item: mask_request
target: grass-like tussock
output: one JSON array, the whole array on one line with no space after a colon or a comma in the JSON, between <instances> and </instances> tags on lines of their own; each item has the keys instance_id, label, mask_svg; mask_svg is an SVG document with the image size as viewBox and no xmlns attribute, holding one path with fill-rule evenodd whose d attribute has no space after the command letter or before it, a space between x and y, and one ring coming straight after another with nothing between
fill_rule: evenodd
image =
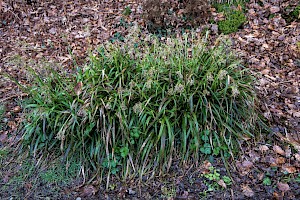
<instances>
[{"instance_id":1,"label":"grass-like tussock","mask_svg":"<svg viewBox=\"0 0 300 200\"><path fill-rule=\"evenodd\" d=\"M89 64L72 77L66 76L52 70L44 77L34 71L35 78L32 87L24 89L30 93L30 101L26 104L27 120L24 124L23 146L29 146L34 154L58 150L66 158L75 154L80 156L83 161L104 172L125 176L138 174L143 175L149 172L164 172L169 169L174 159L179 159L183 162L191 160L196 163L200 160L201 155L234 155L238 148L239 139L253 137L257 116L255 112L255 94L252 87L253 78L226 46L228 41L220 37L213 48L208 48L205 42L201 39L189 39L187 34L183 39L169 39L166 44L162 44L155 38L141 42L135 37L126 40L126 45L107 43L100 47L96 54L90 56Z\"/></svg>"}]
</instances>

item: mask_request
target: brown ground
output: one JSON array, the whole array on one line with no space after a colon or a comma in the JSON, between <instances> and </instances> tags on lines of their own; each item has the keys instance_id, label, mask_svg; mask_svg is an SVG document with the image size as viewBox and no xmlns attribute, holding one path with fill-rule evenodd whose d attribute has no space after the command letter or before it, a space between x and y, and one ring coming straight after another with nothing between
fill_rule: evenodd
<instances>
[{"instance_id":1,"label":"brown ground","mask_svg":"<svg viewBox=\"0 0 300 200\"><path fill-rule=\"evenodd\" d=\"M200 166L183 169L174 166L172 172L165 177L159 177L140 185L129 181L125 184L112 180L113 186L110 191L105 191L105 185L94 182L85 186L80 187L80 179L68 186L51 185L43 184L32 186L33 177L29 177L18 186L3 189L16 172L8 167L21 165L22 161L11 159L5 160L1 159L5 167L0 174L0 199L9 199L10 197L36 199L48 197L52 199L66 199L80 197L88 199L114 199L118 198L137 199L147 199L171 197L177 199L197 199L201 197L209 199L245 199L249 198L266 199L300 199L300 97L299 93L300 67L300 21L288 22L283 18L288 4L292 7L297 5L291 1L275 0L270 3L258 4L252 0L247 5L247 15L248 21L241 30L230 35L234 44L233 48L238 52L245 63L258 77L256 88L261 101L260 106L264 116L268 119L272 132L263 136L260 141L244 143L242 147L243 151L240 157L229 161L233 183L230 187L216 186L217 190L203 194L208 188L207 180L202 176L207 170L209 163L205 163ZM0 73L7 72L20 81L26 83L27 77L23 70L26 65L36 67L44 63L56 68L63 68L71 73L75 67L84 64L88 50L95 48L104 41L108 40L118 35L125 36L128 32L131 23L136 23L142 27L146 24L140 16L141 10L138 3L134 1L90 1L78 0L74 1L42 0L29 4L22 0L0 0L0 57ZM16 131L22 115L18 102L26 96L9 80L1 76L0 83L0 103L6 104L7 108L5 128L0 131L0 148L7 146L14 146L19 136ZM215 168L220 169L220 174L226 174L225 166L221 160L216 160L212 163ZM129 17L122 14L125 6L130 6L132 12ZM210 25L200 25L199 30L207 27L212 30L212 37L215 37L215 27ZM267 176L271 179L270 187L263 183ZM60 188L51 193L51 188ZM215 15L215 21L221 16ZM148 30L142 30L146 35ZM74 57L70 56L71 51Z\"/></svg>"}]
</instances>

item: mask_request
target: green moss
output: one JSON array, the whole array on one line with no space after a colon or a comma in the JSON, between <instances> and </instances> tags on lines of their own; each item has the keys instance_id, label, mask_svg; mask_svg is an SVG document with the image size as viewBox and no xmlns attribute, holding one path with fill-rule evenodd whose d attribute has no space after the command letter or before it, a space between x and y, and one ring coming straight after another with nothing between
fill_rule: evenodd
<instances>
[{"instance_id":1,"label":"green moss","mask_svg":"<svg viewBox=\"0 0 300 200\"><path fill-rule=\"evenodd\" d=\"M214 4L214 8L215 7L217 12L220 13L224 13L225 19L226 20L220 21L218 23L219 31L225 34L229 34L238 31L238 27L239 29L246 21L246 17L244 13L246 9L246 6L245 1L238 0L234 0L229 3L218 3Z\"/></svg>"},{"instance_id":2,"label":"green moss","mask_svg":"<svg viewBox=\"0 0 300 200\"><path fill-rule=\"evenodd\" d=\"M292 10L293 11L288 12L289 8L290 9L289 5L286 9L286 11L289 13L284 15L283 14L283 18L287 21L285 22L290 23L294 21L295 21L299 22L300 20L300 5L299 5Z\"/></svg>"},{"instance_id":3,"label":"green moss","mask_svg":"<svg viewBox=\"0 0 300 200\"><path fill-rule=\"evenodd\" d=\"M298 5L291 13L292 17L296 18L294 19L299 19L300 15L300 5Z\"/></svg>"},{"instance_id":4,"label":"green moss","mask_svg":"<svg viewBox=\"0 0 300 200\"><path fill-rule=\"evenodd\" d=\"M237 10L233 10L228 13L225 14L225 20L218 22L218 26L220 31L225 34L229 34L238 31L238 28L242 26L246 21L246 17L242 11Z\"/></svg>"}]
</instances>

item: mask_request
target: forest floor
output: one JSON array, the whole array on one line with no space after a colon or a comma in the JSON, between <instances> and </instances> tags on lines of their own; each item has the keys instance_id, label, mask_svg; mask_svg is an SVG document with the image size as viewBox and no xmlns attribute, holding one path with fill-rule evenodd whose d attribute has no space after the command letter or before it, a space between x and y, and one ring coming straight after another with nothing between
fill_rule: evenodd
<instances>
[{"instance_id":1,"label":"forest floor","mask_svg":"<svg viewBox=\"0 0 300 200\"><path fill-rule=\"evenodd\" d=\"M284 18L286 9L298 5L288 1L278 0L261 3L251 0L246 5L246 11L247 21L238 32L229 34L233 44L232 48L257 77L256 90L260 101L259 106L271 129L270 133L263 135L257 140L250 139L241 146L242 151L239 157L228 160L230 175L233 180L225 184L207 179L204 175L221 176L228 175L223 161L218 159L203 162L197 167L191 166L181 169L175 166L168 175L139 183L132 181L122 183L112 179L107 191L104 184L96 181L89 183L82 184L85 180L70 173L61 172L56 162L45 159L35 161L37 167L33 166L14 150L21 136L18 127L22 120L22 107L20 102L26 98L27 94L23 93L13 82L1 75L0 82L0 103L6 107L5 117L0 130L0 199L117 199L153 199L157 198L166 199L245 199L249 198L266 199L300 199L300 73L300 19L289 22ZM29 4L24 1L0 1L0 74L8 73L22 83L27 84L26 66L36 67L47 66L57 69L63 69L72 73L77 66L82 66L86 61L88 53L105 41L120 40L129 33L133 23L145 28L146 23L141 16L141 7L134 1L90 1L78 0L74 1L42 0ZM215 25L207 23L199 26L197 30L201 35L202 30L210 30L212 40L219 35ZM128 16L123 14L126 7L132 9ZM212 9L214 20L221 16ZM148 30L142 28L143 35L149 34ZM162 42L167 38L161 37Z\"/></svg>"}]
</instances>

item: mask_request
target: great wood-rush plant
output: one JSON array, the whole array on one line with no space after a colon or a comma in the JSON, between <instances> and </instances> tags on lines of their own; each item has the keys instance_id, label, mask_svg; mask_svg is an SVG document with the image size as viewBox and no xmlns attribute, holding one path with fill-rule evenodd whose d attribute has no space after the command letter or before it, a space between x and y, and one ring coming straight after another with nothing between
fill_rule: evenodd
<instances>
[{"instance_id":1,"label":"great wood-rush plant","mask_svg":"<svg viewBox=\"0 0 300 200\"><path fill-rule=\"evenodd\" d=\"M253 78L245 67L241 65L229 48L229 40L220 37L212 48L207 46L206 39L196 38L192 34L186 35L182 38L168 39L164 45L156 37L150 37L141 41L134 32L132 35L126 38L125 44L115 43L106 43L99 47L98 51L89 57L89 63L78 71L74 76L67 76L50 69L47 75L43 76L34 72L36 78L31 87L25 89L30 95L30 101L26 104L27 118L23 127L23 147L29 146L34 155L56 151L65 158L76 155L81 157L82 162L102 172L118 175L124 178L132 175L149 177L160 172L167 172L175 159L184 162L198 163L202 155L235 155L240 139L254 137L257 118L255 110L255 95L252 85Z\"/></svg>"}]
</instances>

